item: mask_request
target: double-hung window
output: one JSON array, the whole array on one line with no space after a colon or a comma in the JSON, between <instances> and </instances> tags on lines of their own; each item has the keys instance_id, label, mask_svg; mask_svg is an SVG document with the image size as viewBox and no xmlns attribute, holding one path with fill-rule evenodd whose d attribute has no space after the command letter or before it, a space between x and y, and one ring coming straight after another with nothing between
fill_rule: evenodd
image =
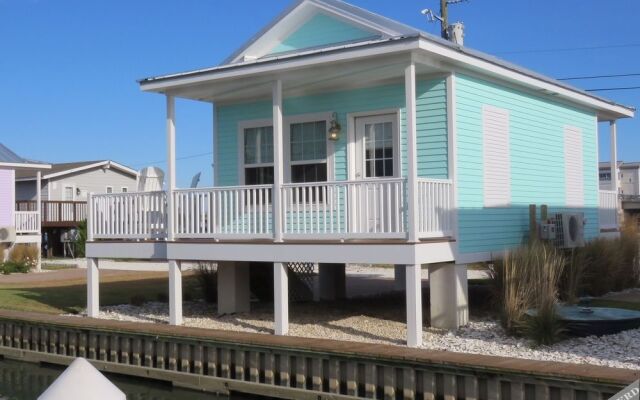
<instances>
[{"instance_id":1,"label":"double-hung window","mask_svg":"<svg viewBox=\"0 0 640 400\"><path fill-rule=\"evenodd\" d=\"M244 155L244 180L246 185L252 185L273 184L274 180L273 153L273 126L264 126L262 127L254 127L244 129L243 134L244 147L243 151Z\"/></svg>"},{"instance_id":2,"label":"double-hung window","mask_svg":"<svg viewBox=\"0 0 640 400\"><path fill-rule=\"evenodd\" d=\"M290 128L290 178L292 183L321 182L327 181L327 141L326 134L327 130L326 121L316 121L314 122L291 123Z\"/></svg>"}]
</instances>

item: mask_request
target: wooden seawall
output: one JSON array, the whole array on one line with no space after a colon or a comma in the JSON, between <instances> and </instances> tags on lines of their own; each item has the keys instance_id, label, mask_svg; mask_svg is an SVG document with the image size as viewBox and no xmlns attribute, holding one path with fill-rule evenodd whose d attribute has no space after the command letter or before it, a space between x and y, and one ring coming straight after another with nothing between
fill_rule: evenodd
<instances>
[{"instance_id":1,"label":"wooden seawall","mask_svg":"<svg viewBox=\"0 0 640 400\"><path fill-rule=\"evenodd\" d=\"M484 399L521 400L565 399L586 400L605 399L640 377L640 372L610 368L413 349L395 346L276 336L102 320L0 311L0 356L27 361L68 364L76 357L85 357L101 370L173 382L179 386L220 393L238 392L293 399L336 399L340 398L411 399Z\"/></svg>"}]
</instances>

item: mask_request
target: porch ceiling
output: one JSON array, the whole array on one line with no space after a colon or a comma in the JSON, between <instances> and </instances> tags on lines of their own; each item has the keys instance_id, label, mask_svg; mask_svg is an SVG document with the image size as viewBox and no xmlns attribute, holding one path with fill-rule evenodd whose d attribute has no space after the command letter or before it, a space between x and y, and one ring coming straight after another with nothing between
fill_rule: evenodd
<instances>
[{"instance_id":1,"label":"porch ceiling","mask_svg":"<svg viewBox=\"0 0 640 400\"><path fill-rule=\"evenodd\" d=\"M391 55L323 64L289 71L285 74L279 73L265 74L186 86L175 89L169 93L177 97L208 102L229 103L260 99L270 99L272 94L272 82L277 79L282 80L284 95L288 97L316 93L345 90L394 82L403 81L405 68L410 56ZM418 75L446 73L445 69L440 69L417 63L416 71Z\"/></svg>"}]
</instances>

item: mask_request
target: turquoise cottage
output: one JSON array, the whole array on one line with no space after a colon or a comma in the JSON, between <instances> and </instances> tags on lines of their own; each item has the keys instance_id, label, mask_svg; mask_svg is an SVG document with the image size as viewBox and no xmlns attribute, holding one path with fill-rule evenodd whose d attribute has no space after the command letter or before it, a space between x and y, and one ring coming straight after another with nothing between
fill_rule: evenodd
<instances>
[{"instance_id":1,"label":"turquoise cottage","mask_svg":"<svg viewBox=\"0 0 640 400\"><path fill-rule=\"evenodd\" d=\"M169 263L171 324L181 324L181 261L213 261L218 263L219 312L249 311L249 274L257 268L273 269L275 334L288 333L288 271L291 265L319 264L321 298L344 296L344 265L350 263L395 264L397 277L402 277L407 292L407 341L410 346L420 346L422 327L420 265L429 265L432 326L455 328L467 322L466 263L489 260L522 243L529 234L529 204L548 204L551 212L583 217L585 240L616 229L616 194L598 191L597 122L609 120L615 141L616 119L634 116L633 110L524 69L337 0L302 0L295 3L218 67L140 80L142 90L167 96L167 139L169 164L165 191L93 196L90 201L88 257L89 315L97 316L99 259L124 257L165 260ZM175 140L176 134L175 97L213 104L215 183L214 187L182 190L175 185Z\"/></svg>"}]
</instances>

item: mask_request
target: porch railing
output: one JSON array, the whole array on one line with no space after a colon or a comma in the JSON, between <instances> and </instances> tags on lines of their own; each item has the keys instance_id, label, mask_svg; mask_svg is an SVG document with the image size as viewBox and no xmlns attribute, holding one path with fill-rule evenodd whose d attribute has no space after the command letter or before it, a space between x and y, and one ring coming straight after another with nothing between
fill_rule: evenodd
<instances>
[{"instance_id":1,"label":"porch railing","mask_svg":"<svg viewBox=\"0 0 640 400\"><path fill-rule=\"evenodd\" d=\"M47 200L41 202L41 211L40 209L41 220L44 225L49 224L72 223L78 223L87 219L87 203L84 201L45 201ZM37 211L37 201L16 201L16 209L19 211Z\"/></svg>"},{"instance_id":2,"label":"porch railing","mask_svg":"<svg viewBox=\"0 0 640 400\"><path fill-rule=\"evenodd\" d=\"M281 187L281 225L283 239L381 239L406 238L408 226L407 187L405 178L286 184ZM172 222L174 238L179 239L274 239L273 185L259 185L176 190L172 192L173 208ZM91 197L91 229L93 239L166 239L167 233L166 192L95 195ZM418 238L424 238L448 236L452 234L453 198L451 181L421 178L418 182Z\"/></svg>"},{"instance_id":3,"label":"porch railing","mask_svg":"<svg viewBox=\"0 0 640 400\"><path fill-rule=\"evenodd\" d=\"M618 194L614 191L609 191L599 190L599 221L600 229L618 229Z\"/></svg>"},{"instance_id":4,"label":"porch railing","mask_svg":"<svg viewBox=\"0 0 640 400\"><path fill-rule=\"evenodd\" d=\"M15 228L17 234L39 234L41 230L40 227L40 213L36 211L15 211Z\"/></svg>"},{"instance_id":5,"label":"porch railing","mask_svg":"<svg viewBox=\"0 0 640 400\"><path fill-rule=\"evenodd\" d=\"M123 193L90 196L91 208L91 225L93 239L163 239L167 237L166 225L167 218L166 207L166 192L143 192L139 193Z\"/></svg>"},{"instance_id":6,"label":"porch railing","mask_svg":"<svg viewBox=\"0 0 640 400\"><path fill-rule=\"evenodd\" d=\"M176 238L230 238L234 237L243 238L268 238L272 236L272 213L271 204L272 186L268 185L261 186L224 187L182 190L173 191L174 201L174 213L173 218L175 230L174 234Z\"/></svg>"},{"instance_id":7,"label":"porch railing","mask_svg":"<svg viewBox=\"0 0 640 400\"><path fill-rule=\"evenodd\" d=\"M453 229L453 221L452 217L454 209L453 194L453 184L451 180L430 179L418 178L418 227L419 237L423 238L434 237L451 236Z\"/></svg>"}]
</instances>

